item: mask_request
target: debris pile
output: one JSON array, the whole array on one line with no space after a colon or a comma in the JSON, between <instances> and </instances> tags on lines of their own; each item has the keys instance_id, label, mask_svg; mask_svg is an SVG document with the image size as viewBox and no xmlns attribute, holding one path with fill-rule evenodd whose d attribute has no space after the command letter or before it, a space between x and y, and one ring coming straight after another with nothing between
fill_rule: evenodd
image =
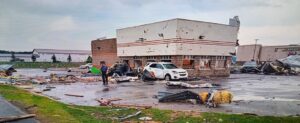
<instances>
[{"instance_id":1,"label":"debris pile","mask_svg":"<svg viewBox=\"0 0 300 123\"><path fill-rule=\"evenodd\" d=\"M5 64L1 65L0 66L0 77L4 77L11 76L13 72L17 72L16 71L13 67L13 65Z\"/></svg>"},{"instance_id":2,"label":"debris pile","mask_svg":"<svg viewBox=\"0 0 300 123\"><path fill-rule=\"evenodd\" d=\"M55 83L59 83L63 82L68 83L72 83L78 81L78 78L76 76L67 74L56 74L52 73L51 75L50 73L50 82Z\"/></svg>"},{"instance_id":3,"label":"debris pile","mask_svg":"<svg viewBox=\"0 0 300 123\"><path fill-rule=\"evenodd\" d=\"M184 82L178 82L172 81L168 81L166 84L168 88L214 88L219 86L218 84L206 83L201 84L197 84L193 85L195 84L191 84Z\"/></svg>"},{"instance_id":4,"label":"debris pile","mask_svg":"<svg viewBox=\"0 0 300 123\"><path fill-rule=\"evenodd\" d=\"M153 81L157 80L153 72L147 71L149 70L144 70L142 73L141 79L144 81Z\"/></svg>"},{"instance_id":5,"label":"debris pile","mask_svg":"<svg viewBox=\"0 0 300 123\"><path fill-rule=\"evenodd\" d=\"M11 84L15 82L17 78L13 76L11 76L13 72L17 72L16 71L13 67L13 65L5 64L1 65L0 66L0 83L9 84Z\"/></svg>"},{"instance_id":6,"label":"debris pile","mask_svg":"<svg viewBox=\"0 0 300 123\"><path fill-rule=\"evenodd\" d=\"M84 74L82 74L79 79L80 82L95 82L100 81L103 79L98 75L88 73Z\"/></svg>"},{"instance_id":7,"label":"debris pile","mask_svg":"<svg viewBox=\"0 0 300 123\"><path fill-rule=\"evenodd\" d=\"M98 101L100 104L100 106L107 106L113 104L110 102L116 101L123 100L119 98L111 99L106 99L100 98L102 99L95 100Z\"/></svg>"},{"instance_id":8,"label":"debris pile","mask_svg":"<svg viewBox=\"0 0 300 123\"><path fill-rule=\"evenodd\" d=\"M204 104L208 107L216 107L220 104L231 103L233 96L230 91L224 90L212 90L214 91L206 92L200 92L199 94L191 91L185 91L177 93L162 92L158 92L157 99L158 97L159 102L177 102L191 100L191 99L196 101L197 104Z\"/></svg>"},{"instance_id":9,"label":"debris pile","mask_svg":"<svg viewBox=\"0 0 300 123\"><path fill-rule=\"evenodd\" d=\"M267 62L263 64L260 68L260 71L265 74L276 74L281 75L279 74L291 75L295 75L299 73L300 73L300 55L293 55L291 56L286 57L288 58L280 59L276 60L272 62Z\"/></svg>"}]
</instances>

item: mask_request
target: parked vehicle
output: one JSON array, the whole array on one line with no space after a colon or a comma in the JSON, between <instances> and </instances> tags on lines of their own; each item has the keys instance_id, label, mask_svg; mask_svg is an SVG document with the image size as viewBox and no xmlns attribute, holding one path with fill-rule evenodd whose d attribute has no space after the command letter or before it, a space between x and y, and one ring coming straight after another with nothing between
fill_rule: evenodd
<instances>
[{"instance_id":1,"label":"parked vehicle","mask_svg":"<svg viewBox=\"0 0 300 123\"><path fill-rule=\"evenodd\" d=\"M257 61L248 61L244 63L241 69L241 72L244 73L248 73L252 72L257 73L259 72L258 66L256 62Z\"/></svg>"},{"instance_id":2,"label":"parked vehicle","mask_svg":"<svg viewBox=\"0 0 300 123\"><path fill-rule=\"evenodd\" d=\"M121 76L129 74L129 75L132 74L132 70L131 69L128 65L129 64L123 63L116 63L114 64L110 67L108 75L111 76L113 76L115 74L119 76Z\"/></svg>"},{"instance_id":3,"label":"parked vehicle","mask_svg":"<svg viewBox=\"0 0 300 123\"><path fill-rule=\"evenodd\" d=\"M84 65L82 65L78 68L83 69L89 69L93 67L92 63L88 63Z\"/></svg>"},{"instance_id":4,"label":"parked vehicle","mask_svg":"<svg viewBox=\"0 0 300 123\"><path fill-rule=\"evenodd\" d=\"M172 80L186 79L188 78L188 74L186 70L179 68L175 67L177 66L169 62L150 62L152 63L148 63L144 68L144 72L146 70L153 73L155 77L155 78L159 79Z\"/></svg>"}]
</instances>

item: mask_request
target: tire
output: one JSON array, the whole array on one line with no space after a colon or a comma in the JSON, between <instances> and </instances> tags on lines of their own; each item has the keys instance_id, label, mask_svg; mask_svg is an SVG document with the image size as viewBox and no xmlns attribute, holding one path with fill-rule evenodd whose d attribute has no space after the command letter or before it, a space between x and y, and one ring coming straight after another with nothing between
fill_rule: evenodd
<instances>
[{"instance_id":1,"label":"tire","mask_svg":"<svg viewBox=\"0 0 300 123\"><path fill-rule=\"evenodd\" d=\"M166 75L165 78L166 81L168 81L172 80L170 75Z\"/></svg>"}]
</instances>

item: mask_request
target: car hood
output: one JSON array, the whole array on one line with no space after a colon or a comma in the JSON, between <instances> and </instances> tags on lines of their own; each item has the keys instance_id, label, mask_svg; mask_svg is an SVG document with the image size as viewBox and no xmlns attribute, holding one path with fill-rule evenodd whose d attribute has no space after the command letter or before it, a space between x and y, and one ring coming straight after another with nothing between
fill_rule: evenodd
<instances>
[{"instance_id":1,"label":"car hood","mask_svg":"<svg viewBox=\"0 0 300 123\"><path fill-rule=\"evenodd\" d=\"M175 69L167 69L171 71L182 72L188 72L186 70L179 68Z\"/></svg>"}]
</instances>

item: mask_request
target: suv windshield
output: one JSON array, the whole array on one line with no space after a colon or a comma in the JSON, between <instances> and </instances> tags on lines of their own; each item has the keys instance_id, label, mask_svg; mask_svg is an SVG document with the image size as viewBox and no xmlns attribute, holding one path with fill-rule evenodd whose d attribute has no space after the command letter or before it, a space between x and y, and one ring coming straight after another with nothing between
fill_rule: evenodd
<instances>
[{"instance_id":1,"label":"suv windshield","mask_svg":"<svg viewBox=\"0 0 300 123\"><path fill-rule=\"evenodd\" d=\"M163 64L163 66L167 69L176 69L177 67L173 64Z\"/></svg>"}]
</instances>

